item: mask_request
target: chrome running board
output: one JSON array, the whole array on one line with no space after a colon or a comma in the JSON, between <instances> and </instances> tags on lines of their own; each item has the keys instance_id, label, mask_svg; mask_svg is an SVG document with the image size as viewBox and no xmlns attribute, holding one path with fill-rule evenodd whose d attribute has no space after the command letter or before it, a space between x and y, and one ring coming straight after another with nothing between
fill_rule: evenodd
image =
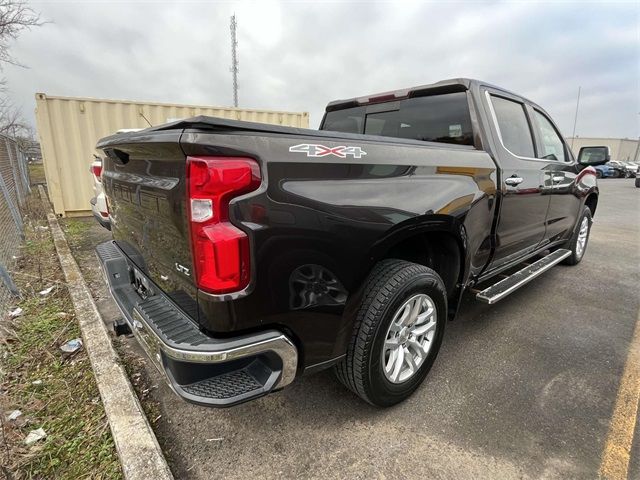
<instances>
[{"instance_id":1,"label":"chrome running board","mask_svg":"<svg viewBox=\"0 0 640 480\"><path fill-rule=\"evenodd\" d=\"M571 251L566 249L558 249L542 258L489 287L481 291L476 294L476 299L487 304L493 304L497 302L529 282L560 262L567 257L571 255Z\"/></svg>"}]
</instances>

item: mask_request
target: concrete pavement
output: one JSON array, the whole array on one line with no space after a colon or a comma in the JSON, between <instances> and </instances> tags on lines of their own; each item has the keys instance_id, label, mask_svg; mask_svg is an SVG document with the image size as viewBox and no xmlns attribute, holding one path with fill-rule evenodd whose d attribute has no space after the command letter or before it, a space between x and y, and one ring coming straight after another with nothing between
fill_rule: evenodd
<instances>
[{"instance_id":1,"label":"concrete pavement","mask_svg":"<svg viewBox=\"0 0 640 480\"><path fill-rule=\"evenodd\" d=\"M632 180L601 180L601 197L585 259L576 267L558 266L494 306L483 305L468 296L457 320L448 324L442 349L428 378L411 399L391 409L381 410L369 406L344 389L329 371L300 379L285 390L250 403L226 410L213 410L184 403L173 394L150 363L140 371L155 386L151 398L159 403L163 417L154 427L176 478L453 478L597 478L598 472L640 304L640 189L634 188ZM93 223L89 234L73 251L93 292L100 312L108 323L119 315L102 283L92 251L94 245L110 235ZM640 478L638 440L636 435L629 478ZM140 352L132 338L129 349Z\"/></svg>"}]
</instances>

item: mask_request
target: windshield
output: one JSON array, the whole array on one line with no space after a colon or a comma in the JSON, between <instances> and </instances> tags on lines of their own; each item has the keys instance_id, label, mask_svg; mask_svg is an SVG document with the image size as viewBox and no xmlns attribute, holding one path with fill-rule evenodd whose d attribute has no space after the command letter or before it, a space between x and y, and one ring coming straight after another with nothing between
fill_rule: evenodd
<instances>
[{"instance_id":1,"label":"windshield","mask_svg":"<svg viewBox=\"0 0 640 480\"><path fill-rule=\"evenodd\" d=\"M359 133L463 145L473 145L473 134L466 92L451 93L406 99L399 102L390 102L388 111L384 109L384 104L362 106L327 112L321 129L349 133Z\"/></svg>"}]
</instances>

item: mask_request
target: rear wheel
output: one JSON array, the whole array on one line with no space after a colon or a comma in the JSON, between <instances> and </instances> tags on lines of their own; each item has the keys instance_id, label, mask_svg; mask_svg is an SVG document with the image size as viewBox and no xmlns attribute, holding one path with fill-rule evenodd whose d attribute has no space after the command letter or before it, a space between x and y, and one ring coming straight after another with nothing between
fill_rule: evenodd
<instances>
[{"instance_id":1,"label":"rear wheel","mask_svg":"<svg viewBox=\"0 0 640 480\"><path fill-rule=\"evenodd\" d=\"M400 260L385 260L376 266L367 281L364 296L357 314L354 332L345 358L335 368L336 374L342 383L366 401L374 405L384 407L393 405L409 397L423 381L435 360L442 340L447 313L446 292L443 281L436 272L424 266Z\"/></svg>"},{"instance_id":2,"label":"rear wheel","mask_svg":"<svg viewBox=\"0 0 640 480\"><path fill-rule=\"evenodd\" d=\"M582 259L587 247L592 221L592 217L590 209L585 206L582 215L579 220L577 227L572 237L564 247L572 251L570 256L562 262L568 265L577 265Z\"/></svg>"},{"instance_id":3,"label":"rear wheel","mask_svg":"<svg viewBox=\"0 0 640 480\"><path fill-rule=\"evenodd\" d=\"M601 176L603 176L601 171L600 170L596 170L596 177L600 179L603 177Z\"/></svg>"}]
</instances>

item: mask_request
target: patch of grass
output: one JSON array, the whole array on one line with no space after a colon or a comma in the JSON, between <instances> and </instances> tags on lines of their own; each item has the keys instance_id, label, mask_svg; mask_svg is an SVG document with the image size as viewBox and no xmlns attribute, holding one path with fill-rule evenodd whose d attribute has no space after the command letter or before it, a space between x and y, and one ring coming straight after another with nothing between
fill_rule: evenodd
<instances>
[{"instance_id":1,"label":"patch of grass","mask_svg":"<svg viewBox=\"0 0 640 480\"><path fill-rule=\"evenodd\" d=\"M90 227L87 223L77 219L71 218L67 218L64 223L64 229L66 234L70 237L71 241L76 241L87 233Z\"/></svg>"},{"instance_id":2,"label":"patch of grass","mask_svg":"<svg viewBox=\"0 0 640 480\"><path fill-rule=\"evenodd\" d=\"M66 478L121 479L122 475L115 448L89 360L84 349L70 356L58 348L68 340L81 336L67 289L64 285L54 247L49 233L32 225L27 230L27 239L16 277L24 297L19 305L24 313L11 323L12 337L8 339L0 361L2 389L6 394L2 400L2 411L20 409L24 414L15 422L4 421L3 429L5 448L0 450L0 455L7 456L0 461L16 479ZM30 430L43 428L48 436L29 447L24 444L24 439ZM55 284L54 290L44 298L36 292Z\"/></svg>"},{"instance_id":3,"label":"patch of grass","mask_svg":"<svg viewBox=\"0 0 640 480\"><path fill-rule=\"evenodd\" d=\"M41 184L46 184L46 180L44 167L43 163L30 163L28 166L29 170L29 174L32 185Z\"/></svg>"},{"instance_id":4,"label":"patch of grass","mask_svg":"<svg viewBox=\"0 0 640 480\"><path fill-rule=\"evenodd\" d=\"M42 254L47 250L47 246L42 242L37 239L29 239L31 240L26 240L23 246L23 251L27 257L36 257Z\"/></svg>"}]
</instances>

